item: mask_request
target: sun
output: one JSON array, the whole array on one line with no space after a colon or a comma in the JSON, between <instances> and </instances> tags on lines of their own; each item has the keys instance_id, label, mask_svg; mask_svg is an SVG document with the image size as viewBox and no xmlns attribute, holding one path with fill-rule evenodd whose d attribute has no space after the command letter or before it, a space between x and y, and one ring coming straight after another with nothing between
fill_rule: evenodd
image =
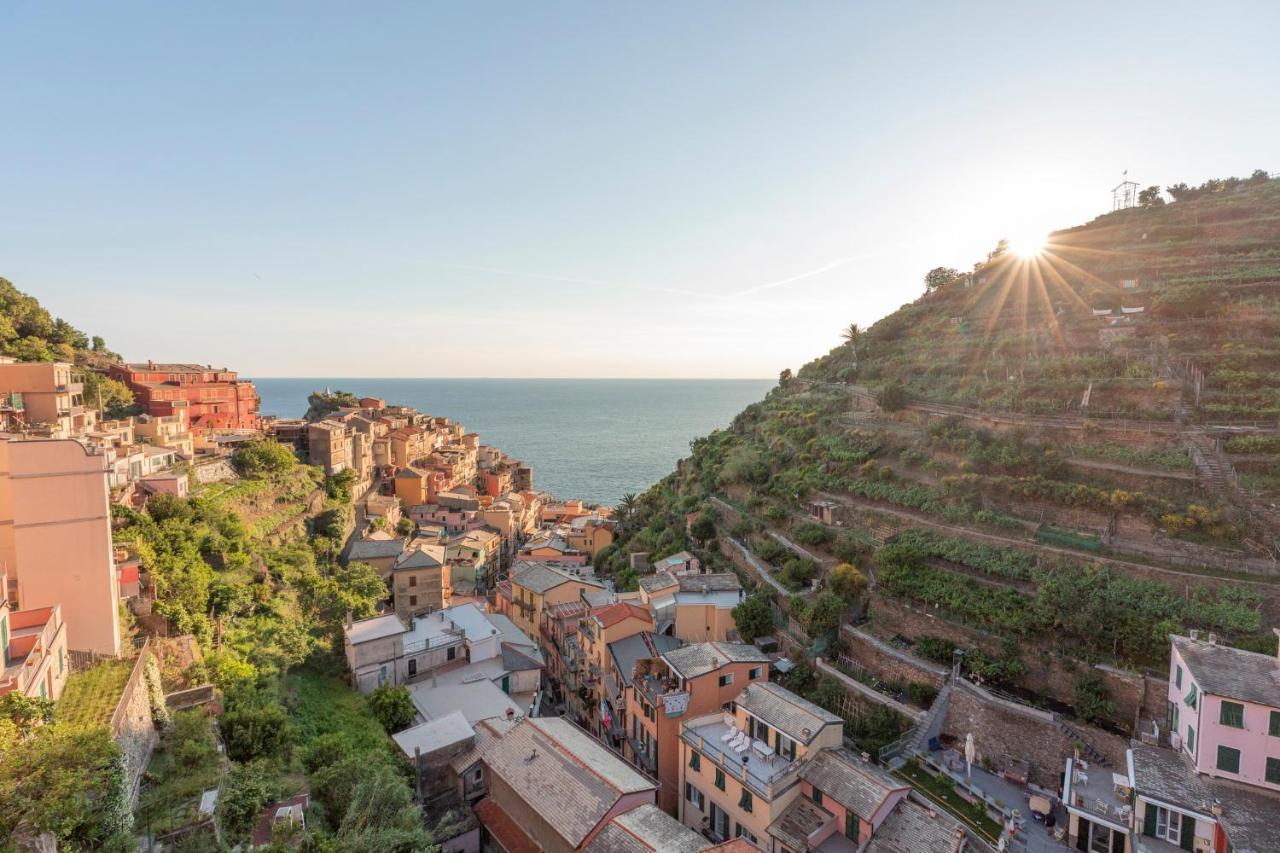
<instances>
[{"instance_id":1,"label":"sun","mask_svg":"<svg viewBox=\"0 0 1280 853\"><path fill-rule=\"evenodd\" d=\"M1017 257L1026 260L1036 258L1044 251L1047 240L1047 235L1042 233L1030 232L1011 236L1008 240L1008 251Z\"/></svg>"}]
</instances>

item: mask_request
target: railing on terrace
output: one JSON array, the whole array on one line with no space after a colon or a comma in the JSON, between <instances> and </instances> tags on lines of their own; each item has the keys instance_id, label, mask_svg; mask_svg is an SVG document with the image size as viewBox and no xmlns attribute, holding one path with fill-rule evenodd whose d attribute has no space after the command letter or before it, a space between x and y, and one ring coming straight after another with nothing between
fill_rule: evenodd
<instances>
[{"instance_id":1,"label":"railing on terrace","mask_svg":"<svg viewBox=\"0 0 1280 853\"><path fill-rule=\"evenodd\" d=\"M450 646L460 646L463 642L463 636L460 631L455 635L451 635L447 637L437 638L435 643L431 637L424 641L406 644L404 650L404 655L414 654L435 649L446 648Z\"/></svg>"},{"instance_id":2,"label":"railing on terrace","mask_svg":"<svg viewBox=\"0 0 1280 853\"><path fill-rule=\"evenodd\" d=\"M790 784L795 779L801 764L800 759L793 760L771 772L767 780L753 775L750 771L751 764L740 761L737 756L726 752L726 744L717 740L708 740L695 730L697 726L703 726L722 721L722 716L718 714L696 718L682 724L682 738L691 746L696 748L725 771L727 775L733 778L753 793L771 802L776 793ZM752 760L760 762L759 756L752 756Z\"/></svg>"}]
</instances>

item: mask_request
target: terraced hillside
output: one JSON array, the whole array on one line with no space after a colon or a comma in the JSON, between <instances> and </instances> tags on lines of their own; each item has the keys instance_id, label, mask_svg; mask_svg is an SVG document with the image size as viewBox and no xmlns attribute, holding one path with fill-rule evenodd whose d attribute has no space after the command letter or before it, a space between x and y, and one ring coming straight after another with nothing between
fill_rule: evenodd
<instances>
[{"instance_id":1,"label":"terraced hillside","mask_svg":"<svg viewBox=\"0 0 1280 853\"><path fill-rule=\"evenodd\" d=\"M1217 183L1172 204L1120 211L1054 234L1038 257L1017 257L1000 246L969 274L946 275L934 289L810 363L736 418L731 428L698 440L677 473L644 496L629 515L629 530L601 568L620 570L628 551L697 547L714 566L734 562L749 575L764 567L774 613L802 642L847 640L826 614L837 590L843 621L868 618L862 629L941 663L951 663L952 647L966 648L969 674L1069 713L1131 731L1143 700L1115 703L1090 664L1162 674L1169 632L1202 629L1243 647L1275 651L1271 626L1280 624L1280 227L1280 180L1259 177ZM853 563L870 582L867 593L831 575L838 563ZM697 511L716 520L716 537L697 540L689 520Z\"/></svg>"}]
</instances>

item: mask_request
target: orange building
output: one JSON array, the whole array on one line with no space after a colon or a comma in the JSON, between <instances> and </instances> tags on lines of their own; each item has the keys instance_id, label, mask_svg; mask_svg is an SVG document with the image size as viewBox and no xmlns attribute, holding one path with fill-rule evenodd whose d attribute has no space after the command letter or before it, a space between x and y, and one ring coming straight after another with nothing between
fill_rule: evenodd
<instances>
[{"instance_id":1,"label":"orange building","mask_svg":"<svg viewBox=\"0 0 1280 853\"><path fill-rule=\"evenodd\" d=\"M109 370L110 377L126 384L134 393L136 403L141 406L146 414L159 417L177 414L180 409L186 408L190 428L195 431L216 430L254 430L260 427L257 391L251 381L239 379L237 372L196 364L149 362L143 363L112 364Z\"/></svg>"},{"instance_id":2,"label":"orange building","mask_svg":"<svg viewBox=\"0 0 1280 853\"><path fill-rule=\"evenodd\" d=\"M769 674L769 658L753 645L705 642L665 651L655 659L638 661L626 697L628 728L624 753L637 766L660 780L658 805L670 814L676 815L680 796L680 777L681 724L688 719L720 711L750 684L767 681Z\"/></svg>"}]
</instances>

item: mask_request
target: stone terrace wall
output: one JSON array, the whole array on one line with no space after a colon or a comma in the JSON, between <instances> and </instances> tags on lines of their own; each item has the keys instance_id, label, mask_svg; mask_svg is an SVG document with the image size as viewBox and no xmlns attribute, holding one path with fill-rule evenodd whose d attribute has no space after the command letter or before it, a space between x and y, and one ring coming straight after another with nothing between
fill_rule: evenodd
<instances>
[{"instance_id":1,"label":"stone terrace wall","mask_svg":"<svg viewBox=\"0 0 1280 853\"><path fill-rule=\"evenodd\" d=\"M140 781L159 738L154 724L144 671L151 654L148 644L144 644L136 660L132 671L110 723L113 735L123 751L127 776L130 788L130 809L136 807Z\"/></svg>"},{"instance_id":2,"label":"stone terrace wall","mask_svg":"<svg viewBox=\"0 0 1280 853\"><path fill-rule=\"evenodd\" d=\"M1075 740L1057 726L1051 713L991 697L981 691L972 689L962 680L956 682L950 695L943 731L963 744L966 734L973 733L980 762L984 757L999 767L1005 754L1031 762L1030 781L1052 791L1060 787L1066 759L1073 755ZM1092 727L1074 724L1088 739L1090 744L1104 754L1112 767L1123 769L1128 742L1122 738Z\"/></svg>"},{"instance_id":3,"label":"stone terrace wall","mask_svg":"<svg viewBox=\"0 0 1280 853\"><path fill-rule=\"evenodd\" d=\"M947 668L919 659L888 644L854 626L846 625L843 629L842 637L849 657L883 679L896 682L926 684L938 689L943 685L948 672Z\"/></svg>"},{"instance_id":4,"label":"stone terrace wall","mask_svg":"<svg viewBox=\"0 0 1280 853\"><path fill-rule=\"evenodd\" d=\"M965 647L978 648L992 655L1001 655L1004 644L1000 638L987 632L951 623L938 616L877 594L873 593L872 610L874 621L886 631L913 638L928 636L942 637ZM1089 668L1089 664L1064 657L1032 642L1023 642L1017 647L1027 672L1018 682L1019 686L1069 705L1074 703L1074 682ZM1162 680L1114 667L1098 666L1094 668L1105 680L1118 709L1111 722L1132 730L1140 715L1152 719L1154 709L1160 709L1154 718L1163 719L1163 699L1152 699L1152 692L1162 695Z\"/></svg>"}]
</instances>

